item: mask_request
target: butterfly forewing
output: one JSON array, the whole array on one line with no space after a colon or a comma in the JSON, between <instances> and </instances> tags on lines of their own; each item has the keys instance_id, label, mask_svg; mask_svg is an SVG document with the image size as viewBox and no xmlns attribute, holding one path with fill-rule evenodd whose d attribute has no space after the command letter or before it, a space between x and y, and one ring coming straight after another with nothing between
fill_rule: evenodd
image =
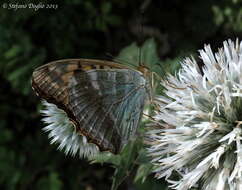
<instances>
[{"instance_id":1,"label":"butterfly forewing","mask_svg":"<svg viewBox=\"0 0 242 190\"><path fill-rule=\"evenodd\" d=\"M53 62L36 69L33 74L32 83L33 88L40 96L49 102L55 104L66 112L75 125L79 132L87 137L89 141L98 145L101 150L109 150L113 152L118 152L122 147L135 133L141 117L145 100L147 96L147 82L141 73L118 64L112 62L95 60L79 59L73 60L65 60Z\"/></svg>"}]
</instances>

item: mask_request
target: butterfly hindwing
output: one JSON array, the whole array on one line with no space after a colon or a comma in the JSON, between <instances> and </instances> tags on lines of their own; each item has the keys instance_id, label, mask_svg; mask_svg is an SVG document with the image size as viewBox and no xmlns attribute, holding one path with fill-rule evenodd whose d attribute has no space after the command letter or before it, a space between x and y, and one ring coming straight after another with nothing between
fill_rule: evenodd
<instances>
[{"instance_id":1,"label":"butterfly hindwing","mask_svg":"<svg viewBox=\"0 0 242 190\"><path fill-rule=\"evenodd\" d=\"M110 70L92 70L85 72L79 72L75 73L71 80L69 87L70 93L70 108L77 119L80 127L85 129L97 142L102 147L107 147L112 150L118 151L135 133L143 110L144 102L146 97L145 80L139 72L126 69L114 69Z\"/></svg>"},{"instance_id":2,"label":"butterfly hindwing","mask_svg":"<svg viewBox=\"0 0 242 190\"><path fill-rule=\"evenodd\" d=\"M55 104L66 112L70 118L74 122L77 129L83 135L87 136L88 140L98 145L101 150L109 150L116 153L135 133L139 123L143 109L144 104L147 94L147 87L146 80L140 72L126 68L127 67L112 62L95 60L79 59L73 59L71 60L63 60L50 63L36 69L33 74L32 85L35 91L44 99L51 103Z\"/></svg>"}]
</instances>

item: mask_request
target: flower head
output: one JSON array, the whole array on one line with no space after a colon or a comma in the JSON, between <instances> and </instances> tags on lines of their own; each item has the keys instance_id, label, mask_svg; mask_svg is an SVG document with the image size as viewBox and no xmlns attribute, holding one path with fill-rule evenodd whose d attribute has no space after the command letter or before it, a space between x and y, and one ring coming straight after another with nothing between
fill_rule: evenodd
<instances>
[{"instance_id":1,"label":"flower head","mask_svg":"<svg viewBox=\"0 0 242 190\"><path fill-rule=\"evenodd\" d=\"M48 135L51 140L51 144L55 143L59 144L59 145L58 149L63 150L67 154L76 155L76 154L80 156L81 157L91 158L98 153L99 153L99 148L94 144L88 143L86 137L78 133L76 133L74 124L71 122L65 112L57 107L56 105L43 101L42 104L46 107L40 112L46 117L42 118L43 122L47 124L47 126L43 128L44 131L49 133L49 135Z\"/></svg>"},{"instance_id":2,"label":"flower head","mask_svg":"<svg viewBox=\"0 0 242 190\"><path fill-rule=\"evenodd\" d=\"M148 150L155 168L156 177L160 178L165 177L173 189L186 190L199 184L199 189L208 190L213 189L217 190L238 189L242 189L242 147L241 143L242 135L242 41L239 45L238 39L235 43L230 40L223 42L223 46L215 55L208 44L204 49L200 51L200 57L203 62L204 66L199 68L198 63L192 58L186 58L181 64L182 66L176 77L171 75L163 83L165 90L165 95L156 98L158 106L155 118L160 122L160 126L157 126L148 132L147 137L151 144ZM172 174L177 174L175 178Z\"/></svg>"}]
</instances>

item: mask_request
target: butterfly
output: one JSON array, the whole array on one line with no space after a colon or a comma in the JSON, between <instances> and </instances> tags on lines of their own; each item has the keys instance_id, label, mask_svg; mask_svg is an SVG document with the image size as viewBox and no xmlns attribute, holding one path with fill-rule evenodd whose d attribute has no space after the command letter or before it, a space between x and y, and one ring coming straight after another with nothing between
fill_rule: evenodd
<instances>
[{"instance_id":1,"label":"butterfly","mask_svg":"<svg viewBox=\"0 0 242 190\"><path fill-rule=\"evenodd\" d=\"M66 59L48 63L34 70L32 77L32 87L36 94L48 102L54 104L59 108L65 111L71 122L73 122L77 132L87 137L88 142L96 144L101 151L109 151L117 154L122 148L136 133L142 116L145 103L151 98L151 92L150 73L148 68L142 65L135 69L129 67L124 65L109 61L89 59Z\"/></svg>"}]
</instances>

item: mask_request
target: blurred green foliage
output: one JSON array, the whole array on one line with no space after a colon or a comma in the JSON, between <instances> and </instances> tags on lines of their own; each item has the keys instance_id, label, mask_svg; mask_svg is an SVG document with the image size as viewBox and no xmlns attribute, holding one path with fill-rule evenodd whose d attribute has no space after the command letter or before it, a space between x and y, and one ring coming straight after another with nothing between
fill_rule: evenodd
<instances>
[{"instance_id":1,"label":"blurred green foliage","mask_svg":"<svg viewBox=\"0 0 242 190\"><path fill-rule=\"evenodd\" d=\"M69 157L56 150L56 145L50 145L46 135L40 130L43 126L39 112L39 99L31 92L30 78L33 70L38 66L50 61L65 58L94 58L107 59L106 53L112 54L114 58L121 52L124 56L118 58L122 62L129 60L127 56L136 54L136 61L139 56L137 49L143 44L141 54L142 61L148 61L149 67L155 67L161 69L159 73L164 76L167 71L175 71L179 66L178 62L184 56L195 53L198 49L202 48L204 43L211 43L213 49L221 46L223 40L241 38L242 34L242 0L203 1L181 0L152 2L148 0L141 1L115 0L110 1L78 0L50 1L58 5L58 9L40 9L36 11L27 8L15 10L0 7L0 16L0 119L0 189L16 190L41 189L51 190L70 189L75 190L110 189L112 185L112 178L114 178L113 188L122 183L119 189L126 189L131 188L139 190L148 189L168 189L165 181L153 179L153 174L148 176L151 167L147 161L147 156L141 142L133 142L126 148L122 154L112 157L103 155L98 162L104 163L89 164L87 161ZM147 42L143 43L146 39L150 39L152 48L147 47ZM141 7L145 10L142 17L139 11ZM41 4L47 4L48 0L43 0ZM140 25L140 19L143 24L142 31ZM39 3L34 0L30 3ZM132 49L122 49L127 47Z\"/></svg>"}]
</instances>

